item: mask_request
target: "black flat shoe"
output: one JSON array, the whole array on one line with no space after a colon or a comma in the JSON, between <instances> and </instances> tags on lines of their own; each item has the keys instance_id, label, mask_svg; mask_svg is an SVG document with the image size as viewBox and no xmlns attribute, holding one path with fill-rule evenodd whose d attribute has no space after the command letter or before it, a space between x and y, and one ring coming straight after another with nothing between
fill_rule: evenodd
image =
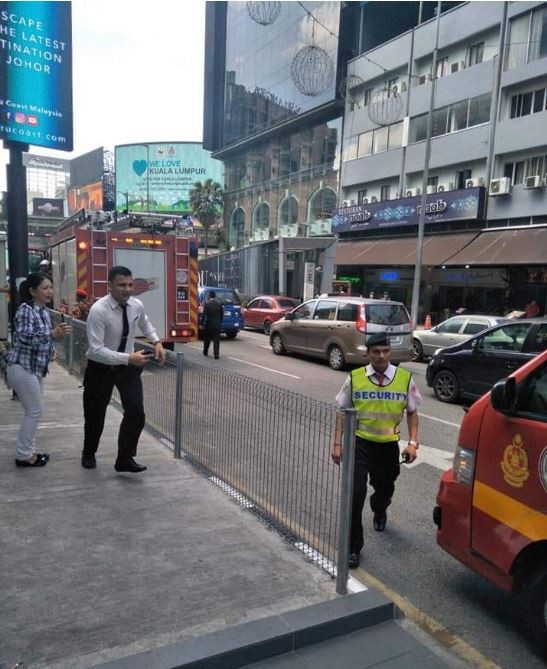
<instances>
[{"instance_id":1,"label":"black flat shoe","mask_svg":"<svg viewBox=\"0 0 547 669\"><path fill-rule=\"evenodd\" d=\"M376 531L380 532L384 532L387 522L387 515L385 511L380 513L375 513L373 519L373 526Z\"/></svg>"},{"instance_id":2,"label":"black flat shoe","mask_svg":"<svg viewBox=\"0 0 547 669\"><path fill-rule=\"evenodd\" d=\"M354 569L358 567L359 567L360 561L360 553L350 553L349 555L348 564L349 568Z\"/></svg>"},{"instance_id":3,"label":"black flat shoe","mask_svg":"<svg viewBox=\"0 0 547 669\"><path fill-rule=\"evenodd\" d=\"M82 467L86 468L87 469L91 469L96 468L96 459L94 454L86 455L88 454L82 454L81 463Z\"/></svg>"},{"instance_id":4,"label":"black flat shoe","mask_svg":"<svg viewBox=\"0 0 547 669\"><path fill-rule=\"evenodd\" d=\"M30 462L26 460L15 459L16 466L21 467L40 467L44 466L48 463L49 459L49 454L45 453L44 454L36 453L36 458L34 462Z\"/></svg>"},{"instance_id":5,"label":"black flat shoe","mask_svg":"<svg viewBox=\"0 0 547 669\"><path fill-rule=\"evenodd\" d=\"M147 467L138 463L132 458L125 461L116 461L114 468L118 472L122 472L139 473L147 470Z\"/></svg>"}]
</instances>

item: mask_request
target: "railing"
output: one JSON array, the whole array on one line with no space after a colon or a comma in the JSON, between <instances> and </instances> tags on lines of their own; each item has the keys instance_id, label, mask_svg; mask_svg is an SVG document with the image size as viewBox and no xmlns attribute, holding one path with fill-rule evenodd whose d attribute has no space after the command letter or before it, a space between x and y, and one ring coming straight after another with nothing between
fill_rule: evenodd
<instances>
[{"instance_id":1,"label":"railing","mask_svg":"<svg viewBox=\"0 0 547 669\"><path fill-rule=\"evenodd\" d=\"M162 366L155 362L147 363L142 375L147 425L177 457L182 457L265 523L274 528L315 562L335 576L335 562L345 566L339 570L337 591L344 592L347 578L347 544L349 509L352 474L346 474L344 490L340 493L340 469L331 462L330 453L338 410L333 406L239 374L191 360L182 354L167 352L167 363ZM71 335L57 345L58 361L79 377L84 374L86 345L85 323L65 317L72 325ZM344 529L345 540L337 534L340 520ZM54 323L60 322L60 313L51 312ZM347 421L346 434L351 434L352 422ZM346 501L340 509L340 494Z\"/></svg>"}]
</instances>

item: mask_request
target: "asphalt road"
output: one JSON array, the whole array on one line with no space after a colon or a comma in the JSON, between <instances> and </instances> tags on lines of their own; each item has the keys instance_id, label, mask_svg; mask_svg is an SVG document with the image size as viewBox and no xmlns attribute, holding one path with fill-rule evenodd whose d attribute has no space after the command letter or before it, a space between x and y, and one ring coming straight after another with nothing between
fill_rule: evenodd
<instances>
[{"instance_id":1,"label":"asphalt road","mask_svg":"<svg viewBox=\"0 0 547 669\"><path fill-rule=\"evenodd\" d=\"M361 565L362 569L425 614L491 661L505 669L520 667L539 669L545 667L545 658L541 658L530 639L522 620L522 610L518 602L474 574L441 550L436 543L432 514L440 475L450 464L463 414L461 405L448 405L438 402L425 383L425 363L409 363L404 366L412 371L423 396L423 402L420 408L419 461L411 466L403 466L385 533L373 532L370 514L365 506L365 522L366 536ZM184 345L181 349L189 359L235 371L246 376L288 389L327 403L334 403L334 398L345 378L345 373L331 370L326 363L295 355L277 356L272 353L267 337L260 332L244 331L234 340L221 339L220 360L202 357L201 342ZM492 666L481 662L479 657L478 666ZM402 438L407 436L403 425ZM354 573L359 579L360 569Z\"/></svg>"}]
</instances>

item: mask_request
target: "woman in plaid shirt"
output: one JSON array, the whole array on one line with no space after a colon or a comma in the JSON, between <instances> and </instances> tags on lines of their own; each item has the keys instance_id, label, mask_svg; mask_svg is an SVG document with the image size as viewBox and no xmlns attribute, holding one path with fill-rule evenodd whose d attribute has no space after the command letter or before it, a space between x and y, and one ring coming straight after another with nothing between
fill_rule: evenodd
<instances>
[{"instance_id":1,"label":"woman in plaid shirt","mask_svg":"<svg viewBox=\"0 0 547 669\"><path fill-rule=\"evenodd\" d=\"M17 394L25 411L17 438L16 465L20 467L31 467L45 466L50 458L48 454L35 452L37 426L43 410L43 379L47 373L49 363L53 356L53 338L62 337L70 331L70 327L63 322L53 329L46 305L51 302L53 291L51 280L43 273L30 273L27 278L22 291L25 300L16 312L14 323L13 345L8 356L8 365L7 372L9 384Z\"/></svg>"}]
</instances>

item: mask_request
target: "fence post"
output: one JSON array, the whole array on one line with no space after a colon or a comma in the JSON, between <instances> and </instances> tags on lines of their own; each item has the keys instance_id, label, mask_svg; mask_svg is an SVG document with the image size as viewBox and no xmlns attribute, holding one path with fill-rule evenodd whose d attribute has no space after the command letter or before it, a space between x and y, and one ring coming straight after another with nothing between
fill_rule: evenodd
<instances>
[{"instance_id":1,"label":"fence post","mask_svg":"<svg viewBox=\"0 0 547 669\"><path fill-rule=\"evenodd\" d=\"M71 376L73 373L74 349L74 332L73 321L74 319L70 316L66 316L65 319L67 323L71 327L69 335L68 365L68 371Z\"/></svg>"},{"instance_id":2,"label":"fence post","mask_svg":"<svg viewBox=\"0 0 547 669\"><path fill-rule=\"evenodd\" d=\"M355 429L356 409L347 409L344 413L343 454L341 465L340 495L338 533L338 550L336 592L340 595L347 594L348 567L351 513L353 486L353 477L355 458Z\"/></svg>"},{"instance_id":3,"label":"fence post","mask_svg":"<svg viewBox=\"0 0 547 669\"><path fill-rule=\"evenodd\" d=\"M175 404L175 423L174 446L174 457L177 459L181 459L182 446L182 412L183 390L183 354L177 351L176 356Z\"/></svg>"}]
</instances>

